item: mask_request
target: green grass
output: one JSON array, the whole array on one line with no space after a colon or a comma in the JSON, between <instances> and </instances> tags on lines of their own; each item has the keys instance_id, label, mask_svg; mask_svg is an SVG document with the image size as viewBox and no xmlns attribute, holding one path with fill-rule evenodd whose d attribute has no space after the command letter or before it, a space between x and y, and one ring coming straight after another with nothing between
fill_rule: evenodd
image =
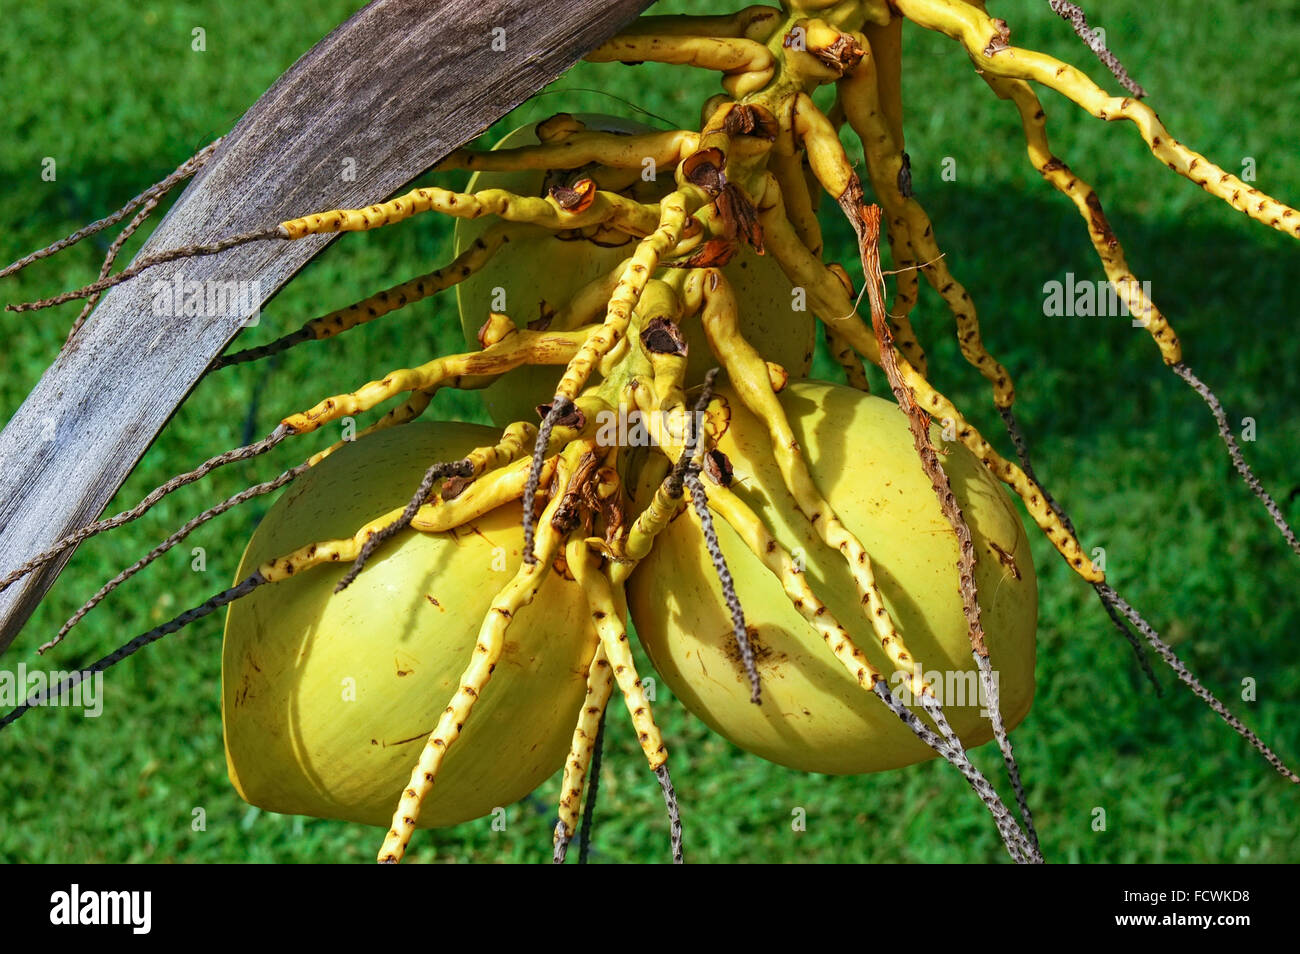
<instances>
[{"instance_id":1,"label":"green grass","mask_svg":"<svg viewBox=\"0 0 1300 954\"><path fill-rule=\"evenodd\" d=\"M1147 337L1120 319L1043 317L1041 285L1066 273L1100 277L1075 211L1040 180L1026 161L1013 108L995 99L949 40L909 29L904 97L914 182L952 265L979 305L987 343L1018 379L1020 412L1042 477L1072 512L1086 547L1105 546L1110 578L1165 633L1191 667L1293 765L1300 763L1297 567L1257 504L1235 478L1204 405L1159 362ZM0 112L0 260L10 261L113 209L231 125L279 73L360 3L138 3L130 7L57 0L11 8L0 45L5 110ZM1037 702L1015 739L1048 860L1081 862L1300 861L1300 796L1162 669L1163 699L1154 698L1096 601L1041 539L1035 541L1041 600ZM0 735L0 859L12 861L365 861L373 858L379 832L341 823L261 814L241 802L226 779L219 715L220 620L212 618L139 654L109 675L103 718L88 721L74 710L37 710ZM1097 187L1133 265L1182 335L1189 363L1221 394L1234 421L1253 416L1259 435L1245 453L1295 522L1300 362L1290 287L1300 249L1161 168L1128 124L1103 124L1045 93L1055 150ZM942 763L866 778L831 778L790 772L743 753L706 731L660 687L657 711L671 748L691 859L699 861L981 861L1005 858L987 816L961 780ZM1233 172L1253 156L1261 187L1284 199L1300 200L1300 158L1291 108L1300 97L1300 23L1281 0L1206 15L1204 3L1093 0L1091 13L1175 134ZM201 383L109 506L116 513L173 473L269 429L280 415L424 355L460 347L451 298L422 303L325 345L303 347L274 363L236 367ZM228 584L264 501L201 529L191 541L207 550L207 572L195 573L182 546L100 606L56 657L61 667L89 660ZM428 219L338 241L266 308L251 344L449 257L448 223ZM6 657L10 669L31 654L95 588L197 510L300 459L300 450L281 451L182 490L132 527L84 545ZM496 133L560 110L629 112L602 90L687 126L717 79L702 72L582 65L493 129ZM621 709L612 710L595 847L600 861L665 860L668 851L661 802ZM536 861L548 857L556 779L510 810L503 833L484 820L415 838L411 858L424 861ZM77 306L2 316L6 350L0 405L7 419L56 353ZM979 376L960 359L942 303L927 291L914 320L932 356L933 377L991 438L1002 433ZM1019 44L1053 52L1115 86L1042 1L995 3ZM105 243L88 242L5 283L4 301L28 300L81 284L96 273ZM473 399L452 395L436 408L442 417L481 420ZM847 227L829 229L834 255L853 261ZM989 777L1001 778L995 751L974 753ZM39 178L44 156L58 159L57 181ZM1258 681L1258 702L1240 700L1242 679ZM193 27L206 29L207 52L191 51ZM807 810L807 831L791 831L793 809ZM957 160L956 182L940 178L943 158ZM206 831L191 830L196 807L206 810ZM1106 810L1107 830L1093 831L1094 808Z\"/></svg>"}]
</instances>

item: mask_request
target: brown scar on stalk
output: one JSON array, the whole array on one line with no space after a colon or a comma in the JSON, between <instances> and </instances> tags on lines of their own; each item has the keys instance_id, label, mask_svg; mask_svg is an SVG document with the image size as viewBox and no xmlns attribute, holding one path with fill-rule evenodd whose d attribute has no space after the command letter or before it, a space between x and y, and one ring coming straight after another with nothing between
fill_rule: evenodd
<instances>
[{"instance_id":1,"label":"brown scar on stalk","mask_svg":"<svg viewBox=\"0 0 1300 954\"><path fill-rule=\"evenodd\" d=\"M995 542L990 540L988 544L990 548L995 554L1004 567L1010 571L1014 579L1018 580L1021 579L1021 572L1012 554Z\"/></svg>"},{"instance_id":2,"label":"brown scar on stalk","mask_svg":"<svg viewBox=\"0 0 1300 954\"><path fill-rule=\"evenodd\" d=\"M925 473L929 477L943 513L957 538L959 549L959 589L969 630L972 649L979 656L987 659L989 654L981 621L975 577L975 554L971 534L929 435L929 420L917 403L911 390L903 380L899 370L883 297L884 280L879 257L880 224L882 211L878 205L866 205L860 182L855 174L838 200L857 233L871 310L872 324L881 354L881 363L896 399L906 415L916 449Z\"/></svg>"},{"instance_id":3,"label":"brown scar on stalk","mask_svg":"<svg viewBox=\"0 0 1300 954\"><path fill-rule=\"evenodd\" d=\"M597 184L591 178L585 178L577 181L571 186L555 185L550 190L550 195L562 209L576 214L584 211L589 208L596 198L597 190Z\"/></svg>"}]
</instances>

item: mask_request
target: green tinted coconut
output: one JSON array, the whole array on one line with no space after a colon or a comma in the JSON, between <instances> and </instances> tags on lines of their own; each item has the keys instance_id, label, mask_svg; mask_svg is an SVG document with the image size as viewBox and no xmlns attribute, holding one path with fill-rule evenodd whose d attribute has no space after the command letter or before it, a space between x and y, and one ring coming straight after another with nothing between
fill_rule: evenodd
<instances>
[{"instance_id":1,"label":"green tinted coconut","mask_svg":"<svg viewBox=\"0 0 1300 954\"><path fill-rule=\"evenodd\" d=\"M491 311L505 312L519 327L550 318L550 328L561 331L566 325L558 317L583 286L607 276L635 251L637 238L604 230L594 236L561 235L539 227L527 229L500 249L484 268L457 285L457 297L463 331L468 343L477 348L477 335ZM815 331L813 317L793 295L790 282L772 258L743 245L723 270L737 294L741 332L766 356L797 377L806 374L811 366ZM480 392L492 420L502 426L517 420L537 421L536 406L551 402L562 368L527 366L511 372ZM579 170L563 173L531 170L515 172L475 172L465 191L499 188L527 196L545 196L550 185L586 174ZM660 170L652 181L630 171L609 185L626 185L623 194L653 204L673 188L672 170ZM697 320L689 319L682 325L689 348L687 382L697 382L716 364ZM651 132L653 128L615 116L580 114L574 117L591 129L628 134ZM457 219L454 246L458 255L492 224L485 219ZM514 130L496 145L497 150L538 143L535 123ZM602 321L605 313L603 305L591 320ZM667 270L661 268L656 277L665 277Z\"/></svg>"},{"instance_id":2,"label":"green tinted coconut","mask_svg":"<svg viewBox=\"0 0 1300 954\"><path fill-rule=\"evenodd\" d=\"M676 517L629 580L629 604L639 638L665 682L688 709L734 744L777 763L808 771L848 775L896 768L936 756L836 662L819 633L801 616L777 581L726 524L716 518L717 533L744 610L762 682L762 705L754 706L725 602L695 518L684 512ZM931 676L951 724L968 746L990 740L992 728L984 717L958 585L956 539L918 462L905 419L894 403L826 382L794 382L780 397L820 492L868 551L884 601L910 651ZM982 617L1008 728L1024 719L1033 697L1037 601L1036 578L1021 520L999 485L963 446L942 441L936 427L933 437L973 537ZM803 567L806 581L898 693L905 684L886 657L858 602L857 591L841 554L825 545L793 504L770 452L768 430L725 388L731 420L718 445L735 468L732 487Z\"/></svg>"},{"instance_id":3,"label":"green tinted coconut","mask_svg":"<svg viewBox=\"0 0 1300 954\"><path fill-rule=\"evenodd\" d=\"M229 775L245 800L269 811L348 820L386 827L421 750L469 663L484 615L498 589L511 579L522 557L519 505L514 502L442 534L407 530L377 550L357 579L339 595L332 591L348 566L331 563L261 588L230 607L223 646L222 712ZM418 820L421 827L454 825L518 801L562 766L585 689L585 672L596 647L581 593L573 583L551 573L533 603L521 610L507 632L502 656L459 740L450 750ZM455 459L498 438L490 428L450 423L413 423L365 436L328 457L289 487L265 517L249 544L237 576L243 578L264 561L315 541L351 536L361 525L405 503L431 461Z\"/></svg>"}]
</instances>

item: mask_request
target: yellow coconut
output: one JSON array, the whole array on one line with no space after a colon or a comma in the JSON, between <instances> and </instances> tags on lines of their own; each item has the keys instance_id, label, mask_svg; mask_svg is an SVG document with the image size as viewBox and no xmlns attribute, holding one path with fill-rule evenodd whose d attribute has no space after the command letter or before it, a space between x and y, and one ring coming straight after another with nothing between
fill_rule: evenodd
<instances>
[{"instance_id":1,"label":"yellow coconut","mask_svg":"<svg viewBox=\"0 0 1300 954\"><path fill-rule=\"evenodd\" d=\"M722 593L694 517L683 512L658 539L652 552L631 577L628 593L635 629L660 675L691 712L738 746L781 765L835 775L888 770L936 756L871 694L860 687L833 656L820 635L794 608L782 587L727 525L716 520L719 539L743 606L762 681L762 704L754 706ZM910 651L934 685L951 723L968 747L990 740L957 584L958 544L916 456L905 418L895 403L840 386L809 381L792 383L780 397L819 490L868 551L886 605ZM1020 723L1033 697L1037 603L1036 577L1023 525L1004 490L962 445L944 442L936 425L932 434L973 537L982 618L1008 727ZM905 682L885 656L862 610L843 556L820 541L787 492L771 454L767 426L748 412L732 392L724 391L732 416L719 445L734 466L734 489L805 568L806 581L898 692Z\"/></svg>"},{"instance_id":2,"label":"yellow coconut","mask_svg":"<svg viewBox=\"0 0 1300 954\"><path fill-rule=\"evenodd\" d=\"M520 565L522 540L518 503L501 507L451 532L427 534L409 530L379 548L358 578L339 595L332 590L348 567L332 563L260 588L230 607L223 646L222 711L229 775L244 800L267 810L387 826L425 741L458 685L491 600ZM562 766L585 689L585 671L596 647L582 595L573 583L551 574L532 604L520 611L507 632L503 654L462 735L450 749L418 821L421 827L454 825L519 800ZM264 561L315 541L351 536L359 526L408 501L430 462L453 459L498 439L494 430L473 425L412 423L366 436L333 454L292 484L270 510L248 545L238 575L241 580Z\"/></svg>"}]
</instances>

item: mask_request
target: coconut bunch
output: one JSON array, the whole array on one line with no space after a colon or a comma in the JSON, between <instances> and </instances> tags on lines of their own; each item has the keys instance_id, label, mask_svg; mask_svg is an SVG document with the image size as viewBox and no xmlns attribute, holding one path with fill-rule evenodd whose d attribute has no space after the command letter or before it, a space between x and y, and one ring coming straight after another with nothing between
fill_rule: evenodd
<instances>
[{"instance_id":1,"label":"coconut bunch","mask_svg":"<svg viewBox=\"0 0 1300 954\"><path fill-rule=\"evenodd\" d=\"M1093 587L1143 661L1142 640L1291 782L1297 776L1207 690L1084 554L1074 524L1036 477L1013 411L1015 384L982 342L977 314L911 188L899 99L903 20L953 36L994 91L1020 109L1031 158L1047 180L1078 205L1108 277L1167 365L1207 397L1238 465L1294 549L1296 538L1240 457L1212 394L1186 366L1175 332L1130 271L1093 190L1050 151L1034 83L1056 90L1100 118L1133 120L1158 159L1258 220L1300 235L1297 213L1239 181L1170 136L1136 91L1112 98L1074 68L1011 44L1007 24L965 0L797 0L714 17L645 17L587 57L595 62L656 62L717 70L724 91L702 104L699 128L660 130L618 117L561 113L513 132L492 149L458 149L430 173L473 172L463 190L431 184L367 208L326 210L146 261L33 307L89 297L177 255L217 254L238 244L374 229L433 214L457 220L453 262L319 318L270 344L224 355L214 369L332 337L454 287L466 349L397 370L290 414L263 440L208 460L120 516L92 525L8 575L5 586L79 540L134 519L178 485L389 404L356 438L322 447L296 467L203 513L99 592L57 638L111 590L202 523L253 496L285 488L248 545L235 585L87 668L96 672L203 615L229 605L223 650L223 719L230 778L247 801L269 809L384 826L379 861L400 861L416 828L458 824L516 800L562 769L553 856L560 861L577 830L607 707L617 692L666 799L673 859L685 854L668 749L629 648L634 632L659 675L691 712L738 747L796 770L842 774L885 771L941 756L968 780L1016 862L1042 861L1009 735L1033 701L1038 584L1014 497L1079 578ZM983 374L1017 453L1005 458L931 382L925 351L910 319L924 279L954 315L963 356ZM421 419L441 388L478 391L494 427ZM845 216L859 240L856 261L828 261L821 233L826 215ZM1009 806L966 752L995 740L1013 797ZM819 329L843 372L843 384L808 378ZM881 368L889 392L870 395L864 360ZM865 179L843 144L845 132L861 143ZM812 97L822 85L836 92L827 112ZM891 247L892 275L881 270L880 243Z\"/></svg>"}]
</instances>

